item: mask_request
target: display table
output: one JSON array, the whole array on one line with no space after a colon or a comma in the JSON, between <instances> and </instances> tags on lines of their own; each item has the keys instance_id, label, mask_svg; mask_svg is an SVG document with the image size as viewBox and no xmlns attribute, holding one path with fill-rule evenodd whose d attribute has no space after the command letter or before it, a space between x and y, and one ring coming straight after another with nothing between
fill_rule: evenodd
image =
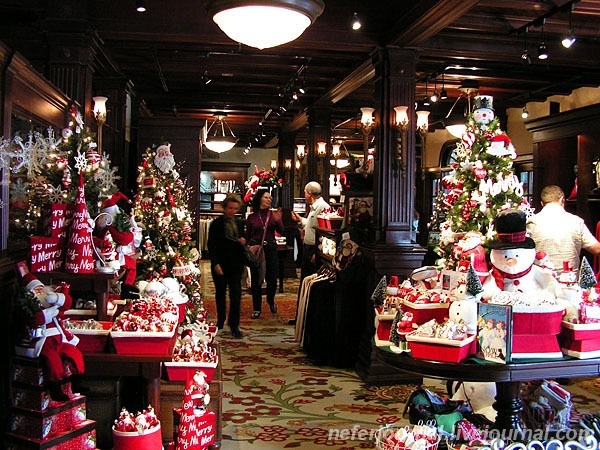
<instances>
[{"instance_id":1,"label":"display table","mask_svg":"<svg viewBox=\"0 0 600 450\"><path fill-rule=\"evenodd\" d=\"M160 392L161 362L171 360L171 355L130 355L110 353L84 353L85 370L85 374L101 377L125 376L140 377L144 379L146 386L146 399L148 404L152 405L157 415L160 413L160 401L161 397Z\"/></svg>"},{"instance_id":2,"label":"display table","mask_svg":"<svg viewBox=\"0 0 600 450\"><path fill-rule=\"evenodd\" d=\"M496 400L493 406L497 413L494 427L500 430L514 429L521 430L521 423L519 415L522 409L522 403L520 394L521 382L534 380L581 377L598 375L600 371L600 358L590 359L565 359L553 361L543 361L501 364L480 363L467 360L459 364L416 359L405 353L399 354L393 353L385 347L377 347L377 353L379 358L388 365L400 371L438 379L467 381L474 382L496 382Z\"/></svg>"}]
</instances>

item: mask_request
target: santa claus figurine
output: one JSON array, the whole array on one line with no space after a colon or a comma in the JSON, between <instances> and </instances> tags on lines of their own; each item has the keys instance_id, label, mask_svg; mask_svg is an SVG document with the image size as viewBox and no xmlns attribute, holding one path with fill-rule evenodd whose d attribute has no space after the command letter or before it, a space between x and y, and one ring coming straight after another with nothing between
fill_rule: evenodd
<instances>
[{"instance_id":1,"label":"santa claus figurine","mask_svg":"<svg viewBox=\"0 0 600 450\"><path fill-rule=\"evenodd\" d=\"M467 272L470 264L472 265L482 284L489 275L489 267L486 258L485 250L482 244L482 234L477 231L469 231L462 237L452 249L453 255L457 262L457 271L462 272Z\"/></svg>"},{"instance_id":2,"label":"santa claus figurine","mask_svg":"<svg viewBox=\"0 0 600 450\"><path fill-rule=\"evenodd\" d=\"M102 202L102 211L96 221L95 240L95 246L102 248L107 246L106 242L112 240L116 245L116 250L120 267L126 269L122 279L121 294L123 298L137 298L139 295L139 291L134 285L136 274L136 259L135 261L136 248L141 242L141 230L136 223L133 217L127 216L123 210L119 207L118 202L123 201L130 204L129 200L122 192L116 192L110 198L106 199Z\"/></svg>"},{"instance_id":3,"label":"santa claus figurine","mask_svg":"<svg viewBox=\"0 0 600 450\"><path fill-rule=\"evenodd\" d=\"M25 261L17 263L16 268L22 284L37 300L39 304L37 310L28 318L29 335L34 341L35 354L27 356L41 357L45 363L49 389L52 399L56 401L66 401L74 396L67 388L65 393L61 388L61 382L74 374L80 374L84 372L84 362L82 354L76 346L79 339L62 326L63 312L71 308L72 302L67 283L54 288L46 286L29 271ZM19 350L20 345L17 344L17 354L22 354Z\"/></svg>"}]
</instances>

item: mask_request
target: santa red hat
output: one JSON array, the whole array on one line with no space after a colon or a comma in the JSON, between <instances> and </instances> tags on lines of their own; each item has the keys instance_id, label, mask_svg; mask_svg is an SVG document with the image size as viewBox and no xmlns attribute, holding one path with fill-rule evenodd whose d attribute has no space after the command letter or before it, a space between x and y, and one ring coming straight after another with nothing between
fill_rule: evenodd
<instances>
[{"instance_id":1,"label":"santa red hat","mask_svg":"<svg viewBox=\"0 0 600 450\"><path fill-rule=\"evenodd\" d=\"M492 137L491 142L486 152L495 156L510 156L515 159L516 155L515 149L511 142L510 138L505 134L500 134Z\"/></svg>"},{"instance_id":2,"label":"santa red hat","mask_svg":"<svg viewBox=\"0 0 600 450\"><path fill-rule=\"evenodd\" d=\"M122 200L129 202L129 198L124 194L121 191L116 192L110 197L104 200L101 205L103 211L111 214L116 213L118 209L117 203Z\"/></svg>"},{"instance_id":3,"label":"santa red hat","mask_svg":"<svg viewBox=\"0 0 600 450\"><path fill-rule=\"evenodd\" d=\"M36 288L45 285L41 281L30 272L27 266L26 262L22 261L17 263L16 267L18 273L21 278L21 283L28 291L32 291Z\"/></svg>"}]
</instances>

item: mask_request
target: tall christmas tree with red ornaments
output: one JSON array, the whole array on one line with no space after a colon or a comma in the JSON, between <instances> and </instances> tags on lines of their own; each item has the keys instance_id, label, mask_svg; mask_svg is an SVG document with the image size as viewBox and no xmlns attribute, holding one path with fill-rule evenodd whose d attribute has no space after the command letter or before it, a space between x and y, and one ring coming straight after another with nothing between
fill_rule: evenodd
<instances>
[{"instance_id":1,"label":"tall christmas tree with red ornaments","mask_svg":"<svg viewBox=\"0 0 600 450\"><path fill-rule=\"evenodd\" d=\"M178 167L170 150L171 145L167 143L146 150L138 170L137 183L138 187L133 210L136 220L143 230L143 237L141 245L141 256L138 260L138 279L149 280L175 276L185 285L189 294L199 293L199 279L200 273L198 265L200 255L192 238L193 220L188 207L191 191L179 174Z\"/></svg>"},{"instance_id":2,"label":"tall christmas tree with red ornaments","mask_svg":"<svg viewBox=\"0 0 600 450\"><path fill-rule=\"evenodd\" d=\"M445 220L439 224L440 242L434 251L441 257L440 264L450 270L459 270L460 260L471 247L484 245L495 237L493 221L499 211L509 208L520 208L530 214L531 210L523 196L523 185L513 171L513 161L516 157L516 152L507 134L500 129L499 120L495 116L492 96L480 95L473 99L473 112L468 115L466 122L466 130L456 148L456 161L452 167L453 171L442 179L443 193L438 198L435 209L444 212ZM473 239L479 233L480 239Z\"/></svg>"}]
</instances>

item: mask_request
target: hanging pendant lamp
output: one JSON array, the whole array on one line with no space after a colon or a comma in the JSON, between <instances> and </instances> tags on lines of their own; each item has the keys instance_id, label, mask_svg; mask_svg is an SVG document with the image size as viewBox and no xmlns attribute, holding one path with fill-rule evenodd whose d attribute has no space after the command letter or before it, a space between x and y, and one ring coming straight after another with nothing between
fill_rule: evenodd
<instances>
[{"instance_id":1,"label":"hanging pendant lamp","mask_svg":"<svg viewBox=\"0 0 600 450\"><path fill-rule=\"evenodd\" d=\"M278 46L297 39L320 15L323 11L325 6L323 0L209 0L208 5L208 11L221 30L234 41L260 49Z\"/></svg>"},{"instance_id":2,"label":"hanging pendant lamp","mask_svg":"<svg viewBox=\"0 0 600 450\"><path fill-rule=\"evenodd\" d=\"M217 114L213 121L206 131L206 136L204 143L207 149L218 153L222 153L230 150L234 147L238 140L225 120L226 114Z\"/></svg>"}]
</instances>

